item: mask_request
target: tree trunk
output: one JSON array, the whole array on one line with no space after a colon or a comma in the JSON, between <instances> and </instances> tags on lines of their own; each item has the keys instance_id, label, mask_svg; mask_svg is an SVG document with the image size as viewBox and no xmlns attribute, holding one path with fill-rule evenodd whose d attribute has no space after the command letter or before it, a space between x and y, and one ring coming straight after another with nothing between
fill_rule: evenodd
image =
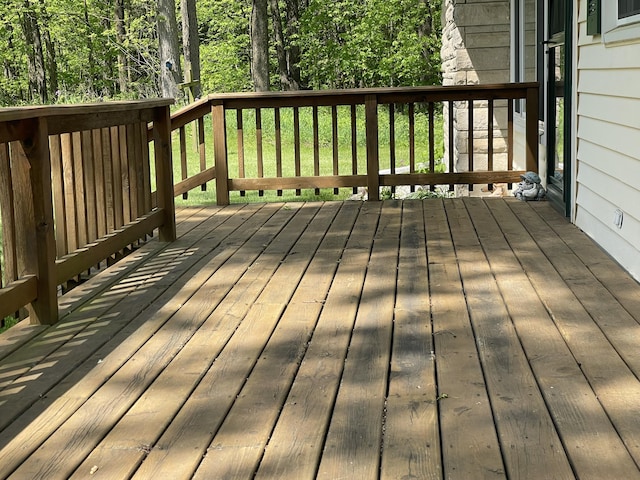
<instances>
[{"instance_id":1,"label":"tree trunk","mask_svg":"<svg viewBox=\"0 0 640 480\"><path fill-rule=\"evenodd\" d=\"M298 46L289 42L286 49L287 59L287 69L293 90L299 90L301 85L301 81L299 65L300 59L300 50ZM300 9L299 0L286 0L286 21L287 19L286 32L287 38L291 38L297 36L299 32L299 27Z\"/></svg>"},{"instance_id":2,"label":"tree trunk","mask_svg":"<svg viewBox=\"0 0 640 480\"><path fill-rule=\"evenodd\" d=\"M278 4L278 0L270 0L271 14L272 15L273 31L277 56L278 69L281 87L284 90L293 90L291 80L288 69L283 31L282 26L282 21Z\"/></svg>"},{"instance_id":3,"label":"tree trunk","mask_svg":"<svg viewBox=\"0 0 640 480\"><path fill-rule=\"evenodd\" d=\"M251 27L250 35L251 39L251 73L255 91L268 91L270 87L269 85L268 30L267 0L252 0Z\"/></svg>"},{"instance_id":4,"label":"tree trunk","mask_svg":"<svg viewBox=\"0 0 640 480\"><path fill-rule=\"evenodd\" d=\"M55 97L57 96L58 86L58 80L57 65L55 47L50 34L49 26L51 22L49 14L47 12L45 2L44 0L40 0L40 5L44 28L43 30L43 34L46 51L46 69L49 80L49 92Z\"/></svg>"},{"instance_id":5,"label":"tree trunk","mask_svg":"<svg viewBox=\"0 0 640 480\"><path fill-rule=\"evenodd\" d=\"M197 18L196 4L195 0L181 0L182 31L183 43L183 50L185 61L185 76L188 81L200 80L200 73L199 36ZM199 82L190 87L194 98L199 98L201 94L201 88Z\"/></svg>"},{"instance_id":6,"label":"tree trunk","mask_svg":"<svg viewBox=\"0 0 640 480\"><path fill-rule=\"evenodd\" d=\"M12 83L19 75L19 70L15 62L15 57L5 57L4 62L3 69L5 77ZM7 45L8 51L13 51L15 47L14 46L14 30L12 25L9 22L6 27L7 31ZM24 100L22 91L18 92L12 90L11 94L23 100Z\"/></svg>"},{"instance_id":7,"label":"tree trunk","mask_svg":"<svg viewBox=\"0 0 640 480\"><path fill-rule=\"evenodd\" d=\"M94 50L93 46L92 37L90 34L91 30L91 26L88 7L87 0L84 0L84 19L86 27L86 40L88 52L88 66L87 64L88 75L86 75L87 85L87 89L90 94L94 95L97 93L94 88L95 84L94 80L95 66Z\"/></svg>"},{"instance_id":8,"label":"tree trunk","mask_svg":"<svg viewBox=\"0 0 640 480\"><path fill-rule=\"evenodd\" d=\"M114 14L115 18L116 40L118 47L117 64L118 62L118 81L119 91L122 93L126 93L128 89L127 74L127 58L125 54L125 47L124 45L126 37L125 18L125 0L115 0L115 5Z\"/></svg>"},{"instance_id":9,"label":"tree trunk","mask_svg":"<svg viewBox=\"0 0 640 480\"><path fill-rule=\"evenodd\" d=\"M34 93L42 103L46 103L48 99L44 56L42 45L41 36L36 14L29 1L30 0L24 0L24 10L21 19L22 26L26 43L29 67L29 98L33 98Z\"/></svg>"},{"instance_id":10,"label":"tree trunk","mask_svg":"<svg viewBox=\"0 0 640 480\"><path fill-rule=\"evenodd\" d=\"M157 17L159 46L160 74L160 84L162 96L166 98L179 98L180 96L178 85L182 78L180 63L180 54L177 34L178 30L175 12L175 0L158 0L158 13Z\"/></svg>"}]
</instances>

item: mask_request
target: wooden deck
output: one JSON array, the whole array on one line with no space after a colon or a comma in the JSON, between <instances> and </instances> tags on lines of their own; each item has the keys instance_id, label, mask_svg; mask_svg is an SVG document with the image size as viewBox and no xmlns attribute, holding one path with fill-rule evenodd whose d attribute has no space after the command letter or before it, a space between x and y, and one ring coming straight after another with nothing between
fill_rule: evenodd
<instances>
[{"instance_id":1,"label":"wooden deck","mask_svg":"<svg viewBox=\"0 0 640 480\"><path fill-rule=\"evenodd\" d=\"M420 478L481 479L640 479L640 286L577 229L544 203L472 198L416 201L297 203L178 209L178 240L168 245L153 241L60 299L63 320L53 327L19 326L0 336L0 478L155 479L415 479Z\"/></svg>"}]
</instances>

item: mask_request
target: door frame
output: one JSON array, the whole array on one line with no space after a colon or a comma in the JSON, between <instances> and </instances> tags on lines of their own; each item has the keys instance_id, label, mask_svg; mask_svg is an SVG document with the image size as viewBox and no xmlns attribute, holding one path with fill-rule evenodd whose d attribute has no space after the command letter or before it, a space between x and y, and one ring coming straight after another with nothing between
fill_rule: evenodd
<instances>
[{"instance_id":1,"label":"door frame","mask_svg":"<svg viewBox=\"0 0 640 480\"><path fill-rule=\"evenodd\" d=\"M541 43L542 51L540 64L543 68L540 75L541 87L541 93L544 99L542 105L545 110L545 118L547 165L547 186L548 198L554 207L567 217L571 217L573 209L574 166L573 119L573 70L574 47L573 24L573 0L565 0L564 19L564 31L551 37L549 33L550 27L549 15L551 0L542 0L538 3L543 7L539 11L539 25L544 25L544 32L541 32L543 39ZM564 44L564 86L563 90L564 100L563 153L563 181L560 189L549 179L554 172L555 146L555 98L550 95L550 91L553 86L550 56L550 51L559 44Z\"/></svg>"}]
</instances>

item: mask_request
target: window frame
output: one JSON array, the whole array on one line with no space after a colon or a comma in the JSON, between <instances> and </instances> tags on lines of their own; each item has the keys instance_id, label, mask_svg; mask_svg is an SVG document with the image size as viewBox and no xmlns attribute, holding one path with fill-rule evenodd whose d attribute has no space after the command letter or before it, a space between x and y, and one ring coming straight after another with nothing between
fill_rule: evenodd
<instances>
[{"instance_id":1,"label":"window frame","mask_svg":"<svg viewBox=\"0 0 640 480\"><path fill-rule=\"evenodd\" d=\"M602 23L603 39L605 44L621 42L627 42L640 39L640 13L632 15L627 17L619 18L618 7L618 1L613 1L610 8L602 8Z\"/></svg>"},{"instance_id":2,"label":"window frame","mask_svg":"<svg viewBox=\"0 0 640 480\"><path fill-rule=\"evenodd\" d=\"M634 22L640 21L640 10L639 10L635 13L628 15L624 17L620 17L619 6L619 1L616 1L615 8L616 6L616 14L618 25L632 23L636 23ZM626 20L628 20L631 19L630 23Z\"/></svg>"}]
</instances>

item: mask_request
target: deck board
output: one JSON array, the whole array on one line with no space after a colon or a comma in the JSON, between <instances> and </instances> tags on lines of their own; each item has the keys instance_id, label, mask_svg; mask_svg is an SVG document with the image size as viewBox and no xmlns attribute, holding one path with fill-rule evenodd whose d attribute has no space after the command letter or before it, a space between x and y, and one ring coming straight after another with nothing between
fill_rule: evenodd
<instances>
[{"instance_id":1,"label":"deck board","mask_svg":"<svg viewBox=\"0 0 640 480\"><path fill-rule=\"evenodd\" d=\"M392 348L381 463L381 479L415 478L439 478L442 469L439 436L438 412L436 402L436 387L428 277L422 203L406 202L403 206L398 265Z\"/></svg>"},{"instance_id":2,"label":"deck board","mask_svg":"<svg viewBox=\"0 0 640 480\"><path fill-rule=\"evenodd\" d=\"M272 479L525 478L640 478L640 380L640 286L594 243L544 202L531 204L510 199L467 198L414 201L301 203L179 208L176 212L178 239L169 245L153 239L61 298L62 322L52 327L26 328L22 325L0 336L0 478Z\"/></svg>"}]
</instances>

